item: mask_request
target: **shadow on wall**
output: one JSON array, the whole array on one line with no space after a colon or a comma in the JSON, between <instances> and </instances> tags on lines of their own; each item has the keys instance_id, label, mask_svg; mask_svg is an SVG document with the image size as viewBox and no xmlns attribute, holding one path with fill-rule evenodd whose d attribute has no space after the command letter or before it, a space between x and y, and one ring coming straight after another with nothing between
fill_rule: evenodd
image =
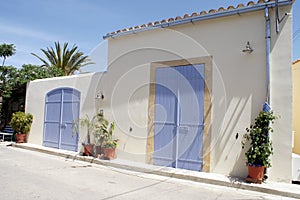
<instances>
[{"instance_id":1,"label":"shadow on wall","mask_svg":"<svg viewBox=\"0 0 300 200\"><path fill-rule=\"evenodd\" d=\"M97 88L99 84L100 80L103 75L103 73L99 72L93 74L91 78L87 81L85 82L87 90L83 91L81 91L82 93L81 105L79 114L79 118L83 118L87 115L92 116L97 112L100 110L99 100L96 99L97 92L98 92ZM86 143L87 135L88 134L84 131L79 132L78 150L79 152L83 152L83 147L82 143ZM80 88L82 81L77 81L79 82L75 82L74 88ZM91 138L92 140L93 142L93 138Z\"/></svg>"},{"instance_id":2,"label":"shadow on wall","mask_svg":"<svg viewBox=\"0 0 300 200\"><path fill-rule=\"evenodd\" d=\"M252 120L253 116L256 116L256 109L253 102L252 95L249 95L247 98L231 99L230 105L228 107L222 123L223 127L220 128L220 132L218 137L213 146L215 154L214 153L214 158L216 162L215 166L218 171L222 171L233 177L243 177L247 175L247 170L245 162L244 155L245 150L242 150L241 145L241 141L246 127L248 127ZM230 168L228 171L228 167Z\"/></svg>"}]
</instances>

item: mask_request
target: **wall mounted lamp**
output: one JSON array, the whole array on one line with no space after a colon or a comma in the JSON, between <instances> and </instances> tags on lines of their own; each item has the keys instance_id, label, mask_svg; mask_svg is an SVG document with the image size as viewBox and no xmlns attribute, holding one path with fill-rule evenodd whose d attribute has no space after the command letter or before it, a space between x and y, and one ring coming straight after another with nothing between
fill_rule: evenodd
<instances>
[{"instance_id":1,"label":"wall mounted lamp","mask_svg":"<svg viewBox=\"0 0 300 200\"><path fill-rule=\"evenodd\" d=\"M102 91L100 91L95 95L97 96L94 98L99 99L103 100L104 98L104 93L103 95Z\"/></svg>"},{"instance_id":2,"label":"wall mounted lamp","mask_svg":"<svg viewBox=\"0 0 300 200\"><path fill-rule=\"evenodd\" d=\"M248 40L245 48L245 49L242 50L242 52L250 54L251 52L252 54L253 49L251 48L250 43Z\"/></svg>"}]
</instances>

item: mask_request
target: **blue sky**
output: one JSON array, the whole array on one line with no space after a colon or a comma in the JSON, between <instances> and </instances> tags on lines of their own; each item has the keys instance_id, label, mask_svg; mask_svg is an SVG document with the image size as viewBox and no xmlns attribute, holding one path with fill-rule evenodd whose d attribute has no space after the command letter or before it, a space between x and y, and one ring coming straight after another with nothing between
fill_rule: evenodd
<instances>
[{"instance_id":1,"label":"blue sky","mask_svg":"<svg viewBox=\"0 0 300 200\"><path fill-rule=\"evenodd\" d=\"M6 65L12 65L20 68L24 64L41 64L38 59L30 54L31 52L43 55L39 49L53 46L55 41L67 42L71 45L75 44L79 46L80 50L89 55L94 48L103 41L102 36L109 32L137 25L178 16L182 16L187 13L199 12L203 10L217 9L222 6L225 7L232 5L236 6L240 3L246 4L249 0L215 0L211 1L205 0L163 0L165 1L157 0L144 1L138 0L113 0L109 1L99 0L10 0L8 1L1 1L0 24L0 44L5 43L11 43L15 44L17 51L16 55L7 59ZM300 59L300 1L296 0L293 9L293 60Z\"/></svg>"}]
</instances>

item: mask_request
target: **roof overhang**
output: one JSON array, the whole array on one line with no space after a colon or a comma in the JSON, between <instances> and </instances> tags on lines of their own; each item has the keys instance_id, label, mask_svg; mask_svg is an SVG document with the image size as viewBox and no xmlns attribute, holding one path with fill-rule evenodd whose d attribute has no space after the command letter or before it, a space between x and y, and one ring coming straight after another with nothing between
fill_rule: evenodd
<instances>
[{"instance_id":1,"label":"roof overhang","mask_svg":"<svg viewBox=\"0 0 300 200\"><path fill-rule=\"evenodd\" d=\"M256 4L253 3L249 5L249 1L248 6L245 7L241 6L243 7L238 6L237 8L224 10L215 12L215 11L207 13L203 15L201 15L193 16L181 19L169 21L164 20L160 23L151 25L147 25L137 26L134 28L119 30L115 32L111 33L106 34L108 35L103 36L103 39L115 38L120 36L139 33L140 32L157 29L175 26L183 24L191 23L199 21L209 20L210 19L214 19L227 16L235 15L239 15L243 13L247 13L256 11L263 10L266 8L271 8L276 7L276 2L271 0L271 1L261 3L261 1L260 1ZM278 2L278 6L283 6L292 5L294 1L292 0L284 0Z\"/></svg>"}]
</instances>

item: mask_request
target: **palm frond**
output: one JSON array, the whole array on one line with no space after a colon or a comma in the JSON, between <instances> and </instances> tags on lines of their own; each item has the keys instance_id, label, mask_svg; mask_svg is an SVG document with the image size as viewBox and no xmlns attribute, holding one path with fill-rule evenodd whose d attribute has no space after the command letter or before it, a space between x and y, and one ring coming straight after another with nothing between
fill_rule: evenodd
<instances>
[{"instance_id":1,"label":"palm frond","mask_svg":"<svg viewBox=\"0 0 300 200\"><path fill-rule=\"evenodd\" d=\"M79 51L77 46L74 44L70 50L68 47L68 43L63 43L63 48L59 42L55 42L55 49L52 47L45 49L41 49L46 58L47 59L44 59L37 55L33 53L31 54L33 55L43 62L45 64L42 66L50 67L54 66L61 69L65 72L65 75L71 75L78 71L83 67L90 64L93 64L89 58L89 57L84 55L84 53ZM49 62L45 61L48 60Z\"/></svg>"}]
</instances>

